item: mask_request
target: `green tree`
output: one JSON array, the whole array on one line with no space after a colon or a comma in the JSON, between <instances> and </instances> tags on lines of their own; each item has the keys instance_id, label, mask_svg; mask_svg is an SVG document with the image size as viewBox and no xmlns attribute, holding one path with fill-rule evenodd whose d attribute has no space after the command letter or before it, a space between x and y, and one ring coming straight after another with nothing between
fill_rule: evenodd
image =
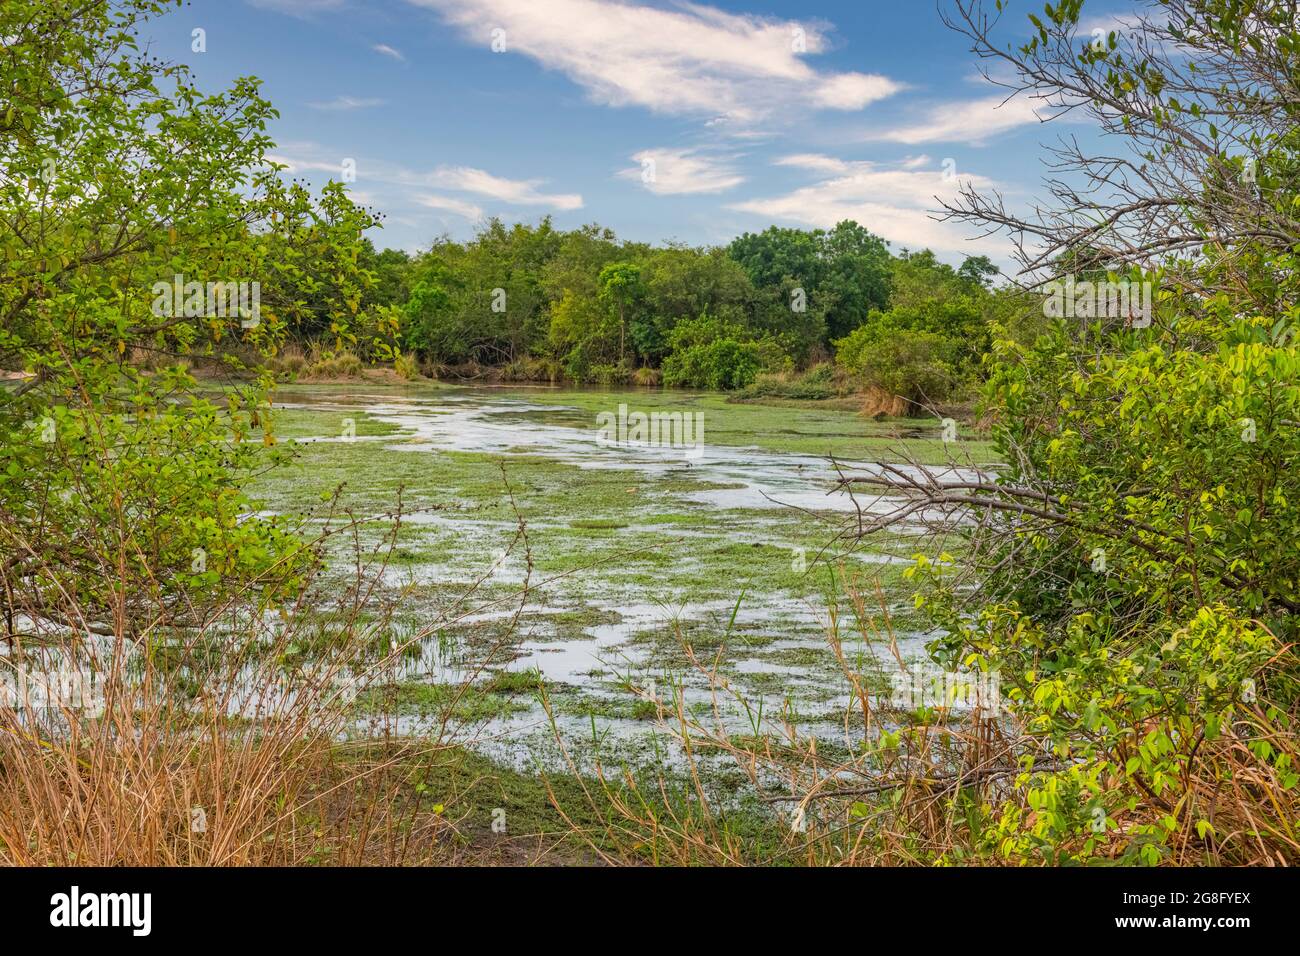
<instances>
[{"instance_id":1,"label":"green tree","mask_svg":"<svg viewBox=\"0 0 1300 956\"><path fill-rule=\"evenodd\" d=\"M625 346L628 315L641 299L644 293L641 269L638 265L628 262L616 262L603 267L598 277L599 293L601 300L609 305L618 317L619 339L619 365L625 364Z\"/></svg>"},{"instance_id":2,"label":"green tree","mask_svg":"<svg viewBox=\"0 0 1300 956\"><path fill-rule=\"evenodd\" d=\"M4 79L0 92L0 317L0 367L24 377L0 393L0 565L10 626L16 587L25 606L57 619L75 605L121 636L158 623L135 620L137 605L171 608L176 623L203 618L205 604L229 593L275 598L309 559L278 519L256 517L240 486L250 467L266 464L248 440L260 428L265 443L273 442L265 407L269 374L231 390L220 405L204 398L183 366L166 364L181 356L228 361L271 353L299 323L326 321L331 334L346 341L367 279L356 266L359 234L375 221L334 188L315 201L300 186L284 183L268 155L267 123L275 114L252 79L237 80L228 92L201 93L183 67L163 65L138 49L136 37L149 19L179 4L158 0L44 0L0 5ZM304 276L324 257L340 301L323 308L306 300ZM237 282L266 284L262 303L232 301L220 289ZM178 302L171 292L177 282L191 290Z\"/></svg>"},{"instance_id":3,"label":"green tree","mask_svg":"<svg viewBox=\"0 0 1300 956\"><path fill-rule=\"evenodd\" d=\"M891 287L890 257L886 242L855 222L845 220L839 223L821 238L824 269L816 289L817 294L830 300L825 305L826 335L833 339L847 334L863 322L871 311L885 308L889 300Z\"/></svg>"},{"instance_id":4,"label":"green tree","mask_svg":"<svg viewBox=\"0 0 1300 956\"><path fill-rule=\"evenodd\" d=\"M748 324L753 287L744 269L721 249L697 249L682 247L671 247L661 250L653 250L646 256L643 266L645 293L643 308L638 309L630 325L630 335L637 352L651 362L660 363L667 352L668 339L677 323L704 313L725 317L736 324Z\"/></svg>"},{"instance_id":5,"label":"green tree","mask_svg":"<svg viewBox=\"0 0 1300 956\"><path fill-rule=\"evenodd\" d=\"M828 337L842 337L863 321L870 310L884 308L889 300L891 283L890 258L886 242L856 223L845 220L828 232L821 230L806 231L773 226L759 234L746 233L729 244L728 252L744 269L761 294L755 314L755 323L774 331L780 307L784 306L791 321L780 323L792 341L803 338L825 343Z\"/></svg>"}]
</instances>

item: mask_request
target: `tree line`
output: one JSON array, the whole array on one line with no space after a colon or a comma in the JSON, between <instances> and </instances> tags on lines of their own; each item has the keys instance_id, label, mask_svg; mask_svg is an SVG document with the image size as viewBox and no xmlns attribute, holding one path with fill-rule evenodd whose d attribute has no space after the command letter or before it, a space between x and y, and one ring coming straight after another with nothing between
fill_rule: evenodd
<instances>
[{"instance_id":1,"label":"tree line","mask_svg":"<svg viewBox=\"0 0 1300 956\"><path fill-rule=\"evenodd\" d=\"M567 231L556 228L549 217L533 224L487 221L468 242L440 239L418 256L366 247L363 263L374 275L373 300L400 321L400 349L428 366L452 371L492 367L505 379L564 381L581 384L650 384L721 389L746 388L762 375L789 375L839 356L841 368L865 382L918 401L944 399L970 382L987 347L990 321L1008 310L1014 296L992 288L997 269L985 256L972 256L955 269L928 251L891 253L886 241L848 219L828 230L773 227L742 235L724 247L660 246L618 240L612 231L594 224ZM305 336L328 331L303 327ZM887 341L887 355L874 346Z\"/></svg>"}]
</instances>

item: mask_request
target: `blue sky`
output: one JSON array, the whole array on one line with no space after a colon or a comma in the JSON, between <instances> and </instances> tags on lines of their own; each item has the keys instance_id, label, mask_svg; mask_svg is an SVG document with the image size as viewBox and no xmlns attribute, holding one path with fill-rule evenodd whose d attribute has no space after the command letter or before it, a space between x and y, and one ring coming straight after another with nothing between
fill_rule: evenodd
<instances>
[{"instance_id":1,"label":"blue sky","mask_svg":"<svg viewBox=\"0 0 1300 956\"><path fill-rule=\"evenodd\" d=\"M1087 128L1039 123L1044 105L1020 98L997 108L1004 95L981 78L964 38L943 26L932 0L721 0L712 4L600 0L196 0L152 25L155 54L191 65L202 88L225 86L238 75L256 75L282 116L272 128L277 158L313 182L342 178L347 160L355 167L354 195L388 216L375 244L415 250L442 233L466 239L485 215L532 222L549 213L563 229L595 221L634 241L718 244L774 223L809 228L852 217L899 247L932 248L951 263L980 252L1005 262L1007 249L999 240L970 241L970 229L934 221L926 213L963 181L1003 191L1013 204L1025 203L1037 190L1044 144L1064 132L1087 136ZM1008 41L1023 39L1030 5L1011 0L1003 34ZM1118 4L1088 4L1083 26L1113 25ZM193 52L193 30L202 28L205 52Z\"/></svg>"}]
</instances>

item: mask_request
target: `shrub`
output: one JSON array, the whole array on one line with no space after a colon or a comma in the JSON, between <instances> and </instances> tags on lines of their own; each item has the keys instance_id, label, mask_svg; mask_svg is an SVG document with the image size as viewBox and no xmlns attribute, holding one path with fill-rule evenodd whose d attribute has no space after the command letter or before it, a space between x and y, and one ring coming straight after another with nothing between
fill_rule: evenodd
<instances>
[{"instance_id":1,"label":"shrub","mask_svg":"<svg viewBox=\"0 0 1300 956\"><path fill-rule=\"evenodd\" d=\"M507 382L534 382L545 381L555 383L561 376L561 368L559 363L553 359L544 357L538 358L524 356L513 360L505 365L501 371L501 380Z\"/></svg>"},{"instance_id":2,"label":"shrub","mask_svg":"<svg viewBox=\"0 0 1300 956\"><path fill-rule=\"evenodd\" d=\"M759 374L754 382L742 391L743 397L772 397L799 400L823 400L846 395L853 391L843 372L830 363L822 363L798 374L784 372Z\"/></svg>"},{"instance_id":3,"label":"shrub","mask_svg":"<svg viewBox=\"0 0 1300 956\"><path fill-rule=\"evenodd\" d=\"M295 343L290 343L277 354L269 358L266 363L269 370L281 381L291 381L297 378L307 366L307 360L300 346Z\"/></svg>"},{"instance_id":4,"label":"shrub","mask_svg":"<svg viewBox=\"0 0 1300 956\"><path fill-rule=\"evenodd\" d=\"M521 357L512 360L502 367L500 373L501 380L505 382L525 382L531 380L528 367L529 362L527 358Z\"/></svg>"},{"instance_id":5,"label":"shrub","mask_svg":"<svg viewBox=\"0 0 1300 956\"><path fill-rule=\"evenodd\" d=\"M662 374L660 370L648 367L644 367L636 369L632 376L632 384L642 387L654 387L660 385L662 381Z\"/></svg>"},{"instance_id":6,"label":"shrub","mask_svg":"<svg viewBox=\"0 0 1300 956\"><path fill-rule=\"evenodd\" d=\"M952 397L961 379L957 367L959 344L936 333L923 331L895 331L881 335L877 326L862 326L838 343L841 364L850 371L860 375L866 384L902 398L916 408Z\"/></svg>"},{"instance_id":7,"label":"shrub","mask_svg":"<svg viewBox=\"0 0 1300 956\"><path fill-rule=\"evenodd\" d=\"M420 377L420 371L419 366L414 356L409 354L398 354L394 360L394 370L398 376L405 380L414 380Z\"/></svg>"},{"instance_id":8,"label":"shrub","mask_svg":"<svg viewBox=\"0 0 1300 956\"><path fill-rule=\"evenodd\" d=\"M676 387L690 387L729 390L744 388L753 382L763 367L763 350L758 343L737 341L731 338L721 338L704 345L696 345L674 353L665 360L662 371L664 384Z\"/></svg>"},{"instance_id":9,"label":"shrub","mask_svg":"<svg viewBox=\"0 0 1300 956\"><path fill-rule=\"evenodd\" d=\"M609 386L626 384L631 376L629 370L626 366L615 364L599 364L591 366L588 373L589 380L601 385Z\"/></svg>"},{"instance_id":10,"label":"shrub","mask_svg":"<svg viewBox=\"0 0 1300 956\"><path fill-rule=\"evenodd\" d=\"M324 353L310 362L307 366L303 378L314 379L354 378L362 376L363 368L361 361L355 354L346 351L337 353Z\"/></svg>"}]
</instances>

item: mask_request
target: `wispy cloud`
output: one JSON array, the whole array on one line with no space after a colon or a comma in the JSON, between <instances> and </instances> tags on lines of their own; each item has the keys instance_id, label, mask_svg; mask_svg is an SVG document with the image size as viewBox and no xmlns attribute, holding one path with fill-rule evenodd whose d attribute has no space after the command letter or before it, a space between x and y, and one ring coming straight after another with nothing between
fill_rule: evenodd
<instances>
[{"instance_id":1,"label":"wispy cloud","mask_svg":"<svg viewBox=\"0 0 1300 956\"><path fill-rule=\"evenodd\" d=\"M824 108L849 111L860 109L872 102L886 97L903 89L903 85L882 76L857 73L845 73L832 76L817 83L812 92L812 99L815 104Z\"/></svg>"},{"instance_id":2,"label":"wispy cloud","mask_svg":"<svg viewBox=\"0 0 1300 956\"><path fill-rule=\"evenodd\" d=\"M781 157L774 162L779 165L809 170L824 175L817 181L782 195L733 203L728 208L774 220L794 222L826 229L845 219L855 220L898 246L951 252L972 250L966 236L950 224L935 220L931 211L939 207L939 197L954 197L960 186L967 184L986 189L995 184L982 176L945 174L943 166L922 155L898 163L882 164L865 161L848 161L820 154L804 153ZM982 252L1000 251L997 241L985 239L980 246Z\"/></svg>"},{"instance_id":3,"label":"wispy cloud","mask_svg":"<svg viewBox=\"0 0 1300 956\"><path fill-rule=\"evenodd\" d=\"M376 186L400 187L400 191L392 190L391 198L405 204L411 201L435 209L430 199L452 201L423 191L433 189L467 193L488 198L507 205L542 206L564 211L583 208L583 196L575 193L550 193L542 190L545 179L511 179L471 166L443 164L426 171L414 170L383 160L358 155L355 165L357 182L372 188ZM342 158L331 155L328 150L316 143L284 144L270 159L285 165L290 173L309 171L326 173L336 178L341 175ZM475 206L473 216L469 215L471 207L443 205L438 208L465 214L467 218L477 218L483 211Z\"/></svg>"},{"instance_id":4,"label":"wispy cloud","mask_svg":"<svg viewBox=\"0 0 1300 956\"><path fill-rule=\"evenodd\" d=\"M639 165L618 172L620 178L641 182L646 189L659 195L698 194L724 192L744 182L745 178L736 171L729 158L705 154L695 149L683 148L657 148L643 150L630 157Z\"/></svg>"},{"instance_id":5,"label":"wispy cloud","mask_svg":"<svg viewBox=\"0 0 1300 956\"><path fill-rule=\"evenodd\" d=\"M494 37L504 42L504 52L521 54L562 73L584 88L595 102L613 106L640 106L664 114L720 117L744 127L790 105L811 109L858 110L903 88L902 84L879 74L819 72L805 58L829 49L829 27L817 21L798 24L755 15L733 14L708 6L683 1L675 10L629 2L585 0L407 0L413 4L436 10L462 31L466 39L489 49Z\"/></svg>"},{"instance_id":6,"label":"wispy cloud","mask_svg":"<svg viewBox=\"0 0 1300 956\"><path fill-rule=\"evenodd\" d=\"M1135 31L1145 24L1164 26L1168 24L1168 11L1156 8L1135 13L1123 13L1119 12L1096 14L1082 17L1077 24L1076 35L1083 37L1107 36L1111 32L1126 33Z\"/></svg>"},{"instance_id":7,"label":"wispy cloud","mask_svg":"<svg viewBox=\"0 0 1300 956\"><path fill-rule=\"evenodd\" d=\"M584 202L579 194L548 194L537 190L544 180L516 180L497 176L477 168L462 166L439 166L423 177L429 185L474 193L512 204L548 206L560 210L572 210L582 208Z\"/></svg>"},{"instance_id":8,"label":"wispy cloud","mask_svg":"<svg viewBox=\"0 0 1300 956\"><path fill-rule=\"evenodd\" d=\"M802 153L783 156L774 160L774 165L795 167L830 173L843 173L848 171L851 165L847 162L833 157L820 154Z\"/></svg>"},{"instance_id":9,"label":"wispy cloud","mask_svg":"<svg viewBox=\"0 0 1300 956\"><path fill-rule=\"evenodd\" d=\"M344 95L340 95L333 100L312 102L307 104L311 109L323 111L348 111L376 107L384 104L385 100L378 98L361 98Z\"/></svg>"},{"instance_id":10,"label":"wispy cloud","mask_svg":"<svg viewBox=\"0 0 1300 956\"><path fill-rule=\"evenodd\" d=\"M385 43L377 43L372 46L373 51L390 58L403 62L405 62L405 56L397 49Z\"/></svg>"},{"instance_id":11,"label":"wispy cloud","mask_svg":"<svg viewBox=\"0 0 1300 956\"><path fill-rule=\"evenodd\" d=\"M950 102L930 108L921 122L871 135L868 139L878 139L910 145L933 142L960 142L977 145L985 142L992 137L1017 127L1040 122L1050 118L1051 112L1042 104L1022 95L1007 101L1001 94L974 100Z\"/></svg>"},{"instance_id":12,"label":"wispy cloud","mask_svg":"<svg viewBox=\"0 0 1300 956\"><path fill-rule=\"evenodd\" d=\"M477 221L483 217L483 211L481 207L469 202L450 197L429 194L416 196L415 200L419 205L437 210L451 212L468 220Z\"/></svg>"},{"instance_id":13,"label":"wispy cloud","mask_svg":"<svg viewBox=\"0 0 1300 956\"><path fill-rule=\"evenodd\" d=\"M289 173L294 174L305 172L322 172L330 174L337 178L342 174L342 158L330 159L317 154L317 150L304 144L283 144L273 153L267 153L267 160L285 166ZM311 150L312 155L305 155L306 150Z\"/></svg>"}]
</instances>

